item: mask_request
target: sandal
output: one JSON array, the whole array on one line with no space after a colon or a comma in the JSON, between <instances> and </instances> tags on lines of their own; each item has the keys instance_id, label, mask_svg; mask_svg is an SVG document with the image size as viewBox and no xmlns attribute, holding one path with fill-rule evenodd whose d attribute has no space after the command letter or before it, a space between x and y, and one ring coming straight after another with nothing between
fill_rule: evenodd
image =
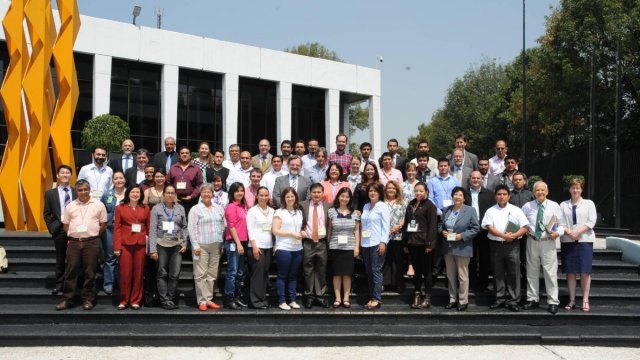
<instances>
[{"instance_id":1,"label":"sandal","mask_svg":"<svg viewBox=\"0 0 640 360\"><path fill-rule=\"evenodd\" d=\"M351 306L350 301L343 301L342 306L345 308L350 308Z\"/></svg>"},{"instance_id":2,"label":"sandal","mask_svg":"<svg viewBox=\"0 0 640 360\"><path fill-rule=\"evenodd\" d=\"M583 302L582 311L585 312L590 312L590 309L589 302Z\"/></svg>"},{"instance_id":3,"label":"sandal","mask_svg":"<svg viewBox=\"0 0 640 360\"><path fill-rule=\"evenodd\" d=\"M567 311L571 311L575 309L576 307L576 305L575 300L570 300L570 302L563 308Z\"/></svg>"},{"instance_id":4,"label":"sandal","mask_svg":"<svg viewBox=\"0 0 640 360\"><path fill-rule=\"evenodd\" d=\"M333 308L339 308L341 306L342 302L339 300L335 300L333 304Z\"/></svg>"}]
</instances>

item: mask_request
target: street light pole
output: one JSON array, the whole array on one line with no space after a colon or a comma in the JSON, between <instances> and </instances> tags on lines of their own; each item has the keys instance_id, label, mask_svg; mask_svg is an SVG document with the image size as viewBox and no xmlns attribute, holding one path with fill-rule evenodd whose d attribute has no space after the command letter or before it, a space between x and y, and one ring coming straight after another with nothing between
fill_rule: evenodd
<instances>
[{"instance_id":1,"label":"street light pole","mask_svg":"<svg viewBox=\"0 0 640 360\"><path fill-rule=\"evenodd\" d=\"M526 65L525 40L526 20L525 15L526 3L525 5L526 0L523 0L522 5L522 57L521 55L522 61L522 123L521 136L522 140L521 149L521 156L520 167L522 171L526 171L526 83L527 85L526 76Z\"/></svg>"}]
</instances>

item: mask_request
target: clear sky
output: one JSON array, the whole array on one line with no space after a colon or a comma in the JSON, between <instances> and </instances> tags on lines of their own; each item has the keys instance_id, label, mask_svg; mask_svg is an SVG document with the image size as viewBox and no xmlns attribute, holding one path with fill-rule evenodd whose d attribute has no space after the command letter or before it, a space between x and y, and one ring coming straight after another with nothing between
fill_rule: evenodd
<instances>
[{"instance_id":1,"label":"clear sky","mask_svg":"<svg viewBox=\"0 0 640 360\"><path fill-rule=\"evenodd\" d=\"M107 1L77 0L81 14L131 23L133 5L142 5L142 12L137 21L138 25L156 27L155 9L163 9L162 28L175 31L278 50L302 43L317 41L335 52L348 63L376 67L376 56L381 55L384 60L380 65L382 76L382 95L381 100L383 141L391 137L397 138L402 146L406 146L408 137L416 134L418 125L430 121L432 115L443 103L447 89L454 79L463 75L465 71L485 58L494 58L503 63L511 61L522 50L522 1L518 0L340 0L284 0L224 1L202 0L113 0ZM526 47L535 46L537 38L544 33L545 18L550 12L550 6L558 6L559 0L528 0L526 4Z\"/></svg>"}]
</instances>

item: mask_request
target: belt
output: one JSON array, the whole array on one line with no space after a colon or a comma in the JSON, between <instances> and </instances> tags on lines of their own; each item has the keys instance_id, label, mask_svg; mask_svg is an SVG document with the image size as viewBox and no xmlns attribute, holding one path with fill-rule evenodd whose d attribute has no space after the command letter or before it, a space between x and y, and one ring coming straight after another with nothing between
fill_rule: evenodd
<instances>
[{"instance_id":1,"label":"belt","mask_svg":"<svg viewBox=\"0 0 640 360\"><path fill-rule=\"evenodd\" d=\"M547 236L538 238L531 234L527 234L529 235L527 236L533 240L537 241L541 241L552 240L551 238Z\"/></svg>"},{"instance_id":2,"label":"belt","mask_svg":"<svg viewBox=\"0 0 640 360\"><path fill-rule=\"evenodd\" d=\"M96 236L92 237L80 238L68 237L68 240L81 242L86 241L88 241L98 239L98 236Z\"/></svg>"}]
</instances>

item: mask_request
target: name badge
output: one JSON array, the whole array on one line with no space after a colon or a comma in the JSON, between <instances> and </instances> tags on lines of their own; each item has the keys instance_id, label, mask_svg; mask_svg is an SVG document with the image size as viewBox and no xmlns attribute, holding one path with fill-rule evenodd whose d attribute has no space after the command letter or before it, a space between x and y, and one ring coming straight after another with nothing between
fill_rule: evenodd
<instances>
[{"instance_id":1,"label":"name badge","mask_svg":"<svg viewBox=\"0 0 640 360\"><path fill-rule=\"evenodd\" d=\"M271 232L272 228L272 224L263 224L262 227L262 231L265 232Z\"/></svg>"},{"instance_id":2,"label":"name badge","mask_svg":"<svg viewBox=\"0 0 640 360\"><path fill-rule=\"evenodd\" d=\"M174 228L174 222L172 221L163 221L162 224L162 230L166 231L169 235L170 234L173 232Z\"/></svg>"},{"instance_id":3,"label":"name badge","mask_svg":"<svg viewBox=\"0 0 640 360\"><path fill-rule=\"evenodd\" d=\"M443 200L443 207L448 207L452 205L452 200L448 199L444 199L446 200Z\"/></svg>"},{"instance_id":4,"label":"name badge","mask_svg":"<svg viewBox=\"0 0 640 360\"><path fill-rule=\"evenodd\" d=\"M371 231L369 230L363 230L362 233L362 237L365 238L370 238L371 236Z\"/></svg>"},{"instance_id":5,"label":"name badge","mask_svg":"<svg viewBox=\"0 0 640 360\"><path fill-rule=\"evenodd\" d=\"M447 241L456 241L456 238L457 234L452 232L449 232L447 236Z\"/></svg>"},{"instance_id":6,"label":"name badge","mask_svg":"<svg viewBox=\"0 0 640 360\"><path fill-rule=\"evenodd\" d=\"M346 235L338 235L338 244L347 244L348 242L348 236Z\"/></svg>"},{"instance_id":7,"label":"name badge","mask_svg":"<svg viewBox=\"0 0 640 360\"><path fill-rule=\"evenodd\" d=\"M76 232L82 233L83 232L87 232L88 230L88 229L87 225L83 224L82 225L78 225L76 228Z\"/></svg>"},{"instance_id":8,"label":"name badge","mask_svg":"<svg viewBox=\"0 0 640 360\"><path fill-rule=\"evenodd\" d=\"M415 219L413 220L411 220L407 227L407 232L417 232L418 230L418 225Z\"/></svg>"},{"instance_id":9,"label":"name badge","mask_svg":"<svg viewBox=\"0 0 640 360\"><path fill-rule=\"evenodd\" d=\"M323 227L318 229L318 237L321 238L326 237L326 229Z\"/></svg>"},{"instance_id":10,"label":"name badge","mask_svg":"<svg viewBox=\"0 0 640 360\"><path fill-rule=\"evenodd\" d=\"M131 231L137 233L141 232L141 224L132 224L131 229Z\"/></svg>"},{"instance_id":11,"label":"name badge","mask_svg":"<svg viewBox=\"0 0 640 360\"><path fill-rule=\"evenodd\" d=\"M98 189L93 189L95 190L91 190L91 196L96 199L100 199L102 197L103 193L103 191Z\"/></svg>"},{"instance_id":12,"label":"name badge","mask_svg":"<svg viewBox=\"0 0 640 360\"><path fill-rule=\"evenodd\" d=\"M112 203L114 198L113 196L108 196L107 201L107 203Z\"/></svg>"},{"instance_id":13,"label":"name badge","mask_svg":"<svg viewBox=\"0 0 640 360\"><path fill-rule=\"evenodd\" d=\"M232 242L230 245L230 251L236 251L236 246L235 242Z\"/></svg>"},{"instance_id":14,"label":"name badge","mask_svg":"<svg viewBox=\"0 0 640 360\"><path fill-rule=\"evenodd\" d=\"M177 190L185 190L186 188L186 182L182 181L183 182L177 182L176 187Z\"/></svg>"}]
</instances>

